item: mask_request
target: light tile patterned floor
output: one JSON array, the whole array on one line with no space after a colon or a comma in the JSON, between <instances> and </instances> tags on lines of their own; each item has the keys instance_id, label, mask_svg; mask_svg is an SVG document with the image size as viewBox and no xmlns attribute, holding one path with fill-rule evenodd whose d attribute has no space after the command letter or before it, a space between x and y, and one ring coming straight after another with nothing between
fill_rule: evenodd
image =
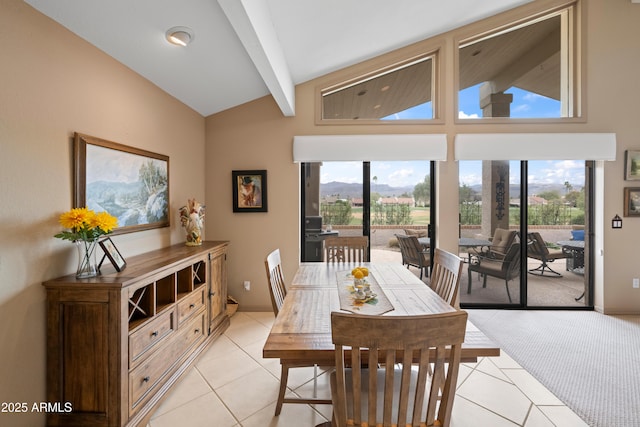
<instances>
[{"instance_id":1,"label":"light tile patterned floor","mask_svg":"<svg viewBox=\"0 0 640 427\"><path fill-rule=\"evenodd\" d=\"M195 427L314 426L330 419L331 405L284 404L280 417L274 416L279 380L280 368L278 360L262 359L262 347L273 321L273 314L269 312L238 312L232 318L230 327L183 377L152 417L149 427ZM567 427L588 426L582 420L507 355L496 358L483 358L475 364L465 364L461 367L453 412L452 427L484 426ZM309 396L313 393L313 368L297 368L290 371L289 382L290 393ZM330 398L327 382L328 375L324 371L318 378L318 396Z\"/></svg>"}]
</instances>

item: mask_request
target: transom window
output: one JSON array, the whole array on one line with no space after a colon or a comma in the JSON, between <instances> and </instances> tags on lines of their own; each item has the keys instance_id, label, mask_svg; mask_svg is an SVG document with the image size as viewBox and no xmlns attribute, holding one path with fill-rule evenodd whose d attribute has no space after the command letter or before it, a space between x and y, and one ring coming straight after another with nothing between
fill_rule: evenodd
<instances>
[{"instance_id":1,"label":"transom window","mask_svg":"<svg viewBox=\"0 0 640 427\"><path fill-rule=\"evenodd\" d=\"M575 8L571 6L510 26L464 40L459 43L459 72L458 119L495 118L535 118L539 119L579 117L578 98L578 80L576 76L577 39L574 35L575 27Z\"/></svg>"},{"instance_id":2,"label":"transom window","mask_svg":"<svg viewBox=\"0 0 640 427\"><path fill-rule=\"evenodd\" d=\"M429 120L434 118L434 71L436 55L430 54L400 63L350 81L341 83L321 90L322 120L356 121L388 121L411 120Z\"/></svg>"}]
</instances>

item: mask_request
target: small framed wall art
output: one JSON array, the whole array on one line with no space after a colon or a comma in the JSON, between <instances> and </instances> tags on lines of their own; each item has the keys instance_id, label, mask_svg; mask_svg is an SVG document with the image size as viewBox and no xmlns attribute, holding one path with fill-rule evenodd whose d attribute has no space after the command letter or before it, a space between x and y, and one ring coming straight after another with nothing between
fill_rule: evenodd
<instances>
[{"instance_id":1,"label":"small framed wall art","mask_svg":"<svg viewBox=\"0 0 640 427\"><path fill-rule=\"evenodd\" d=\"M640 151L636 150L625 150L625 180L640 180Z\"/></svg>"},{"instance_id":2,"label":"small framed wall art","mask_svg":"<svg viewBox=\"0 0 640 427\"><path fill-rule=\"evenodd\" d=\"M267 212L267 170L241 170L232 172L233 212Z\"/></svg>"},{"instance_id":3,"label":"small framed wall art","mask_svg":"<svg viewBox=\"0 0 640 427\"><path fill-rule=\"evenodd\" d=\"M624 189L624 217L640 217L640 188L626 187Z\"/></svg>"}]
</instances>

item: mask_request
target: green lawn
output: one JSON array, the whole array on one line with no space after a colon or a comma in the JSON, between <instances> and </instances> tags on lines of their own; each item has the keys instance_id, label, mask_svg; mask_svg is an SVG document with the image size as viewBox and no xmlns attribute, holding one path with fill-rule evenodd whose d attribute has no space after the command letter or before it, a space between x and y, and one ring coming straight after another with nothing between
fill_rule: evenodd
<instances>
[{"instance_id":1,"label":"green lawn","mask_svg":"<svg viewBox=\"0 0 640 427\"><path fill-rule=\"evenodd\" d=\"M416 207L411 209L411 217L413 221L412 225L420 225L427 226L430 222L430 211L428 207ZM351 211L352 215L352 218L349 225L362 225L362 215L363 209L360 207L353 207Z\"/></svg>"},{"instance_id":2,"label":"green lawn","mask_svg":"<svg viewBox=\"0 0 640 427\"><path fill-rule=\"evenodd\" d=\"M419 226L427 226L430 222L430 207L415 207L411 209L412 225ZM571 218L584 218L584 211L577 208L566 208L562 213L563 215L561 219L569 222ZM353 207L351 211L352 215L352 218L349 225L362 225L362 207ZM510 225L519 225L519 208L510 207L509 211ZM476 213L478 223L482 212L480 211ZM536 217L532 216L529 220L532 220Z\"/></svg>"}]
</instances>

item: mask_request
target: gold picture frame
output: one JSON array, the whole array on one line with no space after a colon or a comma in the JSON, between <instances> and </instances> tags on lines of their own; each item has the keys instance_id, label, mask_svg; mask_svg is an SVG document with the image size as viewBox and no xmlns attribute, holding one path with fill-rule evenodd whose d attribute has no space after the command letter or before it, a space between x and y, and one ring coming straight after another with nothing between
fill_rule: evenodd
<instances>
[{"instance_id":1,"label":"gold picture frame","mask_svg":"<svg viewBox=\"0 0 640 427\"><path fill-rule=\"evenodd\" d=\"M170 227L169 170L169 156L163 155L78 133L74 134L74 207L86 207L97 212L105 211L118 219L118 226L112 233L119 234L161 227Z\"/></svg>"}]
</instances>

